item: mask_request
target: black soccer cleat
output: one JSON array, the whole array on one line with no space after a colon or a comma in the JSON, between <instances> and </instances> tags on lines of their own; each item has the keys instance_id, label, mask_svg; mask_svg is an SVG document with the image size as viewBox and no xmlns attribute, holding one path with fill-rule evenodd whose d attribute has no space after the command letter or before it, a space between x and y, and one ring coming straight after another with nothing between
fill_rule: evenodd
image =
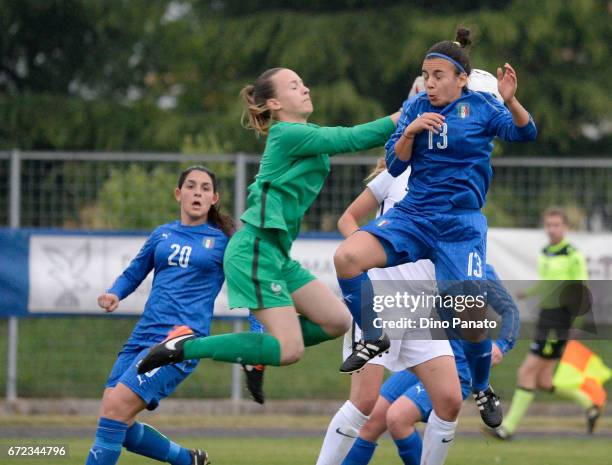
<instances>
[{"instance_id":1,"label":"black soccer cleat","mask_svg":"<svg viewBox=\"0 0 612 465\"><path fill-rule=\"evenodd\" d=\"M340 372L345 373L352 373L361 370L367 362L377 356L382 356L383 353L388 352L390 345L390 338L384 333L379 339L372 341L362 339L353 346L353 351L340 367Z\"/></svg>"},{"instance_id":2,"label":"black soccer cleat","mask_svg":"<svg viewBox=\"0 0 612 465\"><path fill-rule=\"evenodd\" d=\"M598 421L601 416L602 412L601 408L594 405L586 410L587 430L587 434L593 434L595 430Z\"/></svg>"},{"instance_id":3,"label":"black soccer cleat","mask_svg":"<svg viewBox=\"0 0 612 465\"><path fill-rule=\"evenodd\" d=\"M210 465L211 463L207 452L199 449L192 449L194 450L190 450L191 459L192 459L191 465Z\"/></svg>"},{"instance_id":4,"label":"black soccer cleat","mask_svg":"<svg viewBox=\"0 0 612 465\"><path fill-rule=\"evenodd\" d=\"M494 429L500 426L503 420L503 415L499 399L490 386L485 390L473 394L473 395L481 417L486 426Z\"/></svg>"},{"instance_id":5,"label":"black soccer cleat","mask_svg":"<svg viewBox=\"0 0 612 465\"><path fill-rule=\"evenodd\" d=\"M263 365L249 365L241 364L246 376L246 383L247 389L254 401L263 405L265 401L265 395L263 389L263 381L265 366Z\"/></svg>"},{"instance_id":6,"label":"black soccer cleat","mask_svg":"<svg viewBox=\"0 0 612 465\"><path fill-rule=\"evenodd\" d=\"M181 329L171 332L168 337L162 342L152 347L147 354L141 361L138 366L138 373L142 374L165 365L182 362L184 359L183 346L186 341L196 338L193 332L187 328L187 330Z\"/></svg>"}]
</instances>

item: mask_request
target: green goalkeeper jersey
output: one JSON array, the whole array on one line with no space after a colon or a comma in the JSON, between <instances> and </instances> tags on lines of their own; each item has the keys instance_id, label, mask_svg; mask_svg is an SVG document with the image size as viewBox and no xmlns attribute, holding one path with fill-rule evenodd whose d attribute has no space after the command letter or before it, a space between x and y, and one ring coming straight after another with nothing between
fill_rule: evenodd
<instances>
[{"instance_id":1,"label":"green goalkeeper jersey","mask_svg":"<svg viewBox=\"0 0 612 465\"><path fill-rule=\"evenodd\" d=\"M287 253L298 234L302 218L319 193L330 170L330 155L364 150L383 145L395 129L395 125L389 116L368 123L351 127L320 127L314 124L302 123L276 122L270 129L258 174L248 190L247 208L240 220L259 228L278 230L281 245Z\"/></svg>"},{"instance_id":2,"label":"green goalkeeper jersey","mask_svg":"<svg viewBox=\"0 0 612 465\"><path fill-rule=\"evenodd\" d=\"M538 264L539 276L541 281L527 292L527 296L538 295L541 299L541 307L545 309L552 308L556 308L560 306L559 298L564 288L563 281L584 281L588 280L588 274L585 257L566 240L568 239L564 239L557 244L545 246L542 250L538 259Z\"/></svg>"}]
</instances>

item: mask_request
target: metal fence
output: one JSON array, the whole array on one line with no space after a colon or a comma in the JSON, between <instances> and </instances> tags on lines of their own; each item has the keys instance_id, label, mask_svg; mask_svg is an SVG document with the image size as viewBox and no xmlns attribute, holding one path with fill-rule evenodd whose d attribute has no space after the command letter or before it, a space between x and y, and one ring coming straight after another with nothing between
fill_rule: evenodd
<instances>
[{"instance_id":1,"label":"metal fence","mask_svg":"<svg viewBox=\"0 0 612 465\"><path fill-rule=\"evenodd\" d=\"M0 226L18 227L111 230L149 230L178 216L178 207L172 194L179 172L190 164L203 163L211 167L218 177L223 209L238 217L244 209L248 185L257 173L259 157L245 154L211 155L148 153L107 153L23 152L15 150L11 152L0 152ZM542 210L551 205L566 207L574 227L594 231L612 231L612 158L592 159L562 159L551 157L501 158L493 160L495 175L486 210L490 227L537 227ZM365 178L376 162L376 156L357 155L332 157L332 172L319 197L305 215L302 231L335 231L337 218L351 201L363 190ZM12 317L0 330L6 337L6 373L0 374L0 379L5 375L7 400L16 399L17 393L18 322ZM238 373L234 368L231 395L236 399L240 397ZM49 348L45 356L50 357L60 350ZM29 331L35 324L28 324L25 329ZM36 363L31 359L22 363ZM40 330L44 337L44 326Z\"/></svg>"},{"instance_id":2,"label":"metal fence","mask_svg":"<svg viewBox=\"0 0 612 465\"><path fill-rule=\"evenodd\" d=\"M223 209L238 216L243 209L247 186L257 172L259 156L243 154L219 155L196 155L152 153L104 153L26 152L0 152L0 226L11 226L11 215L16 215L20 227L50 227L107 230L145 230L176 217L177 207L171 191L181 169L194 163L204 163L211 166L219 178ZM542 210L551 205L565 206L575 229L594 231L612 231L612 158L591 159L535 157L531 158L493 158L493 165L495 174L485 211L491 227L538 227ZM375 156L333 156L331 174L321 193L306 215L302 231L335 231L337 217L364 187L363 180L376 162Z\"/></svg>"}]
</instances>

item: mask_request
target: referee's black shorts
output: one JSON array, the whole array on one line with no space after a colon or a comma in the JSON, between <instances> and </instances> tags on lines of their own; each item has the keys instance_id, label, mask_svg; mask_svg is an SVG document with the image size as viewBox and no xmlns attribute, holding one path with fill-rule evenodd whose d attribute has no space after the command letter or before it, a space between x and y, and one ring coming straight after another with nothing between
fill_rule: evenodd
<instances>
[{"instance_id":1,"label":"referee's black shorts","mask_svg":"<svg viewBox=\"0 0 612 465\"><path fill-rule=\"evenodd\" d=\"M530 352L544 359L560 359L568 338L568 334L572 324L574 317L571 311L564 307L551 309L541 309L536 328L535 340L530 344Z\"/></svg>"}]
</instances>

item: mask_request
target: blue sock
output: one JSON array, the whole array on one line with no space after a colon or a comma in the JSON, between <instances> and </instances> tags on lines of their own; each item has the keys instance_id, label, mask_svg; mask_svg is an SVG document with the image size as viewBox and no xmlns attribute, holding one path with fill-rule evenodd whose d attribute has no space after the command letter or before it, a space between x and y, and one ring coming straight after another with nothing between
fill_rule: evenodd
<instances>
[{"instance_id":1,"label":"blue sock","mask_svg":"<svg viewBox=\"0 0 612 465\"><path fill-rule=\"evenodd\" d=\"M365 465L369 463L374 453L377 446L377 443L370 442L359 437L358 437L351 448L346 457L340 465Z\"/></svg>"},{"instance_id":2,"label":"blue sock","mask_svg":"<svg viewBox=\"0 0 612 465\"><path fill-rule=\"evenodd\" d=\"M489 388L489 380L491 365L492 342L489 338L480 342L462 341L463 350L469 365L472 378L472 388L473 392L478 392Z\"/></svg>"},{"instance_id":3,"label":"blue sock","mask_svg":"<svg viewBox=\"0 0 612 465\"><path fill-rule=\"evenodd\" d=\"M115 465L118 461L128 425L126 423L102 417L99 420L94 443L91 448L85 465Z\"/></svg>"},{"instance_id":4,"label":"blue sock","mask_svg":"<svg viewBox=\"0 0 612 465\"><path fill-rule=\"evenodd\" d=\"M413 433L404 439L394 440L397 447L398 453L403 462L404 465L419 465L420 463L422 451L422 441L418 431L415 430Z\"/></svg>"},{"instance_id":5,"label":"blue sock","mask_svg":"<svg viewBox=\"0 0 612 465\"><path fill-rule=\"evenodd\" d=\"M192 465L190 451L171 441L157 430L149 425L143 423L135 422L127 431L123 445L125 446L128 451L174 465Z\"/></svg>"},{"instance_id":6,"label":"blue sock","mask_svg":"<svg viewBox=\"0 0 612 465\"><path fill-rule=\"evenodd\" d=\"M373 309L374 303L374 293L372 283L366 272L351 278L337 278L344 297L345 302L349 309L356 323L362 331L364 340L375 340L381 337L382 329L373 327L373 321L376 317L376 313Z\"/></svg>"}]
</instances>

